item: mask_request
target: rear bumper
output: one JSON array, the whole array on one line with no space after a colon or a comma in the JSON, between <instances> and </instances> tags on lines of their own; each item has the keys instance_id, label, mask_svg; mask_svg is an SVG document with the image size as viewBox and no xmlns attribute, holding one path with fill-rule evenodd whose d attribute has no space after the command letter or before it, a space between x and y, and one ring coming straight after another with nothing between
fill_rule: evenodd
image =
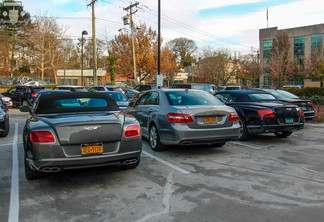
<instances>
[{"instance_id":1,"label":"rear bumper","mask_svg":"<svg viewBox=\"0 0 324 222\"><path fill-rule=\"evenodd\" d=\"M309 111L304 111L304 115L305 119L308 119L309 120L314 118L315 116L315 111L313 110Z\"/></svg>"},{"instance_id":2,"label":"rear bumper","mask_svg":"<svg viewBox=\"0 0 324 222\"><path fill-rule=\"evenodd\" d=\"M160 137L160 142L165 145L181 145L185 146L186 145L207 144L218 143L235 140L239 137L240 127L238 123L230 127L223 128L219 128L193 129L183 125L177 124L172 125L169 129L159 129Z\"/></svg>"},{"instance_id":3,"label":"rear bumper","mask_svg":"<svg viewBox=\"0 0 324 222\"><path fill-rule=\"evenodd\" d=\"M59 168L60 170L77 169L96 167L102 166L115 165L122 165L124 161L129 160L135 159L140 160L141 150L126 153L107 155L98 155L88 156L73 158L53 158L34 160L30 159L26 159L29 165L33 168L39 171L43 171L44 168Z\"/></svg>"},{"instance_id":4,"label":"rear bumper","mask_svg":"<svg viewBox=\"0 0 324 222\"><path fill-rule=\"evenodd\" d=\"M279 132L286 131L292 132L293 131L302 129L304 127L304 123L299 123L297 124L290 124L272 125L248 125L247 127L248 131L250 134L269 133Z\"/></svg>"}]
</instances>

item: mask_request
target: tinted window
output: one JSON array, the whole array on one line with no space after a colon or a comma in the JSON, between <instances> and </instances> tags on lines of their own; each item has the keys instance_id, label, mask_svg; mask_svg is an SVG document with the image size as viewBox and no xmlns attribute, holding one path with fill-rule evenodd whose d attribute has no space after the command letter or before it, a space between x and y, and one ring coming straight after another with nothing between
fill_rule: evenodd
<instances>
[{"instance_id":1,"label":"tinted window","mask_svg":"<svg viewBox=\"0 0 324 222\"><path fill-rule=\"evenodd\" d=\"M159 105L159 93L157 92L152 92L149 97L145 103L147 105Z\"/></svg>"},{"instance_id":2,"label":"tinted window","mask_svg":"<svg viewBox=\"0 0 324 222\"><path fill-rule=\"evenodd\" d=\"M271 94L275 96L275 97L280 99L283 98L281 99L290 98L299 98L299 97L289 92L281 90L279 91L280 90L271 92Z\"/></svg>"},{"instance_id":3,"label":"tinted window","mask_svg":"<svg viewBox=\"0 0 324 222\"><path fill-rule=\"evenodd\" d=\"M175 91L173 92L166 92L166 95L171 106L172 105L222 105L222 102L221 102L215 97L209 93L201 91Z\"/></svg>"},{"instance_id":4,"label":"tinted window","mask_svg":"<svg viewBox=\"0 0 324 222\"><path fill-rule=\"evenodd\" d=\"M251 101L266 100L273 100L277 99L272 95L270 94L249 94L248 97L249 97Z\"/></svg>"},{"instance_id":5,"label":"tinted window","mask_svg":"<svg viewBox=\"0 0 324 222\"><path fill-rule=\"evenodd\" d=\"M235 100L235 96L231 94L216 94L215 96L220 100L223 102L234 102Z\"/></svg>"},{"instance_id":6,"label":"tinted window","mask_svg":"<svg viewBox=\"0 0 324 222\"><path fill-rule=\"evenodd\" d=\"M82 107L85 108L89 108L106 107L107 105L107 104L106 100L97 98L77 98L79 99L74 98L72 99L62 99L53 101L53 107L59 109L65 108L63 109L70 108L68 109L74 108L78 108Z\"/></svg>"},{"instance_id":7,"label":"tinted window","mask_svg":"<svg viewBox=\"0 0 324 222\"><path fill-rule=\"evenodd\" d=\"M40 91L44 90L44 88L34 88L34 91L37 93Z\"/></svg>"},{"instance_id":8,"label":"tinted window","mask_svg":"<svg viewBox=\"0 0 324 222\"><path fill-rule=\"evenodd\" d=\"M146 93L139 98L136 103L136 105L144 105L147 98L149 97L150 93L151 92L147 93Z\"/></svg>"},{"instance_id":9,"label":"tinted window","mask_svg":"<svg viewBox=\"0 0 324 222\"><path fill-rule=\"evenodd\" d=\"M86 92L88 91L84 88L75 88L75 92Z\"/></svg>"},{"instance_id":10,"label":"tinted window","mask_svg":"<svg viewBox=\"0 0 324 222\"><path fill-rule=\"evenodd\" d=\"M127 102L128 100L124 94L122 93L117 93L107 92L106 94L110 95L115 101L120 102Z\"/></svg>"}]
</instances>

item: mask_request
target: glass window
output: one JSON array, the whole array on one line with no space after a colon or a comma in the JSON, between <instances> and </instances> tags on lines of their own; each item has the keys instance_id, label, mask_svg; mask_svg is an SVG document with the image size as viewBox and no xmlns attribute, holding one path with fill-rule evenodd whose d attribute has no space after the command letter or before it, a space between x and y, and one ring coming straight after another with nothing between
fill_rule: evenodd
<instances>
[{"instance_id":1,"label":"glass window","mask_svg":"<svg viewBox=\"0 0 324 222\"><path fill-rule=\"evenodd\" d=\"M145 104L148 105L159 105L159 93L157 92L152 92L150 96L146 102Z\"/></svg>"},{"instance_id":2,"label":"glass window","mask_svg":"<svg viewBox=\"0 0 324 222\"><path fill-rule=\"evenodd\" d=\"M115 92L107 92L106 94L110 95L116 102L127 102L128 100L124 94L123 93Z\"/></svg>"},{"instance_id":3,"label":"glass window","mask_svg":"<svg viewBox=\"0 0 324 222\"><path fill-rule=\"evenodd\" d=\"M272 95L270 94L249 94L248 96L251 100L251 101L266 100L273 100L277 99Z\"/></svg>"},{"instance_id":4,"label":"glass window","mask_svg":"<svg viewBox=\"0 0 324 222\"><path fill-rule=\"evenodd\" d=\"M235 96L231 94L227 94L226 93L222 94L217 94L215 95L220 101L225 102L234 102L235 100Z\"/></svg>"},{"instance_id":5,"label":"glass window","mask_svg":"<svg viewBox=\"0 0 324 222\"><path fill-rule=\"evenodd\" d=\"M315 52L315 50L318 50L318 53L321 54L323 41L323 34L315 34L317 35L312 35L311 38L311 52Z\"/></svg>"},{"instance_id":6,"label":"glass window","mask_svg":"<svg viewBox=\"0 0 324 222\"><path fill-rule=\"evenodd\" d=\"M136 102L136 105L134 106L139 105L144 105L147 98L149 97L150 93L149 91L148 93L146 93L139 98Z\"/></svg>"},{"instance_id":7,"label":"glass window","mask_svg":"<svg viewBox=\"0 0 324 222\"><path fill-rule=\"evenodd\" d=\"M305 47L305 37L303 36L296 36L298 37L294 37L294 58L299 59L300 59L304 58L305 52L304 53Z\"/></svg>"},{"instance_id":8,"label":"glass window","mask_svg":"<svg viewBox=\"0 0 324 222\"><path fill-rule=\"evenodd\" d=\"M264 40L263 43L263 58L266 59L268 58L268 53L272 48L272 46L273 40Z\"/></svg>"},{"instance_id":9,"label":"glass window","mask_svg":"<svg viewBox=\"0 0 324 222\"><path fill-rule=\"evenodd\" d=\"M286 98L293 98L291 99L299 98L299 97L289 92L282 90L277 90L269 93L271 93L271 94L275 96L275 97L280 99L281 98L285 99Z\"/></svg>"},{"instance_id":10,"label":"glass window","mask_svg":"<svg viewBox=\"0 0 324 222\"><path fill-rule=\"evenodd\" d=\"M211 94L207 92L201 91L174 91L172 92L166 92L166 95L170 105L223 105L223 103L219 101L216 97Z\"/></svg>"}]
</instances>

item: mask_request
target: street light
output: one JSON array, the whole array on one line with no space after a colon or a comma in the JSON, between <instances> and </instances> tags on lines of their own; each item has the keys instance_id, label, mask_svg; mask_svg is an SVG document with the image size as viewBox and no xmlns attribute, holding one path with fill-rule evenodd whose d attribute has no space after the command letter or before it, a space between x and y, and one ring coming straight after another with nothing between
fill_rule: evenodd
<instances>
[{"instance_id":1,"label":"street light","mask_svg":"<svg viewBox=\"0 0 324 222\"><path fill-rule=\"evenodd\" d=\"M83 74L83 37L84 35L88 35L88 32L85 30L82 31L81 40L81 83L82 81L81 85L83 86L84 85Z\"/></svg>"}]
</instances>

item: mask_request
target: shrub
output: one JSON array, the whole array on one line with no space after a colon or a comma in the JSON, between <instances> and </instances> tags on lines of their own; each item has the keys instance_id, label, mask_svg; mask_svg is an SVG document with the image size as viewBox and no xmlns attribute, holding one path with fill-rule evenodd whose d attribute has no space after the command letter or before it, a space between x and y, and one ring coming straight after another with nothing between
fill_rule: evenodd
<instances>
[{"instance_id":1,"label":"shrub","mask_svg":"<svg viewBox=\"0 0 324 222\"><path fill-rule=\"evenodd\" d=\"M313 100L311 101L315 104L324 104L324 88L310 87L307 87L299 89L297 88L284 89L304 99L306 99Z\"/></svg>"}]
</instances>

